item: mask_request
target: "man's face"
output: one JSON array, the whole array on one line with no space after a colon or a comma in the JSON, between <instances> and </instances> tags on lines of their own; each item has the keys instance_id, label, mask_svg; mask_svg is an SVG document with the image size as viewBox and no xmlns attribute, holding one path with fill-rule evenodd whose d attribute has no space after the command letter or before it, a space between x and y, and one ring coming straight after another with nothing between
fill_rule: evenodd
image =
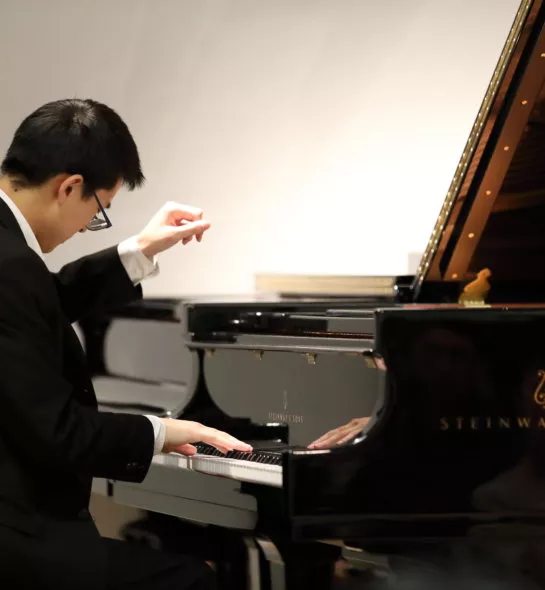
<instances>
[{"instance_id":1,"label":"man's face","mask_svg":"<svg viewBox=\"0 0 545 590\"><path fill-rule=\"evenodd\" d=\"M82 198L83 187L82 183L71 186L63 187L64 192L59 199L60 206L56 209L55 231L51 232L50 237L47 244L42 245L43 252L49 252L70 238L78 232L82 232L86 231L86 227L93 217L99 213L100 209L96 199L93 196ZM119 181L113 189L97 189L96 195L104 209L108 209L113 199L121 186Z\"/></svg>"}]
</instances>

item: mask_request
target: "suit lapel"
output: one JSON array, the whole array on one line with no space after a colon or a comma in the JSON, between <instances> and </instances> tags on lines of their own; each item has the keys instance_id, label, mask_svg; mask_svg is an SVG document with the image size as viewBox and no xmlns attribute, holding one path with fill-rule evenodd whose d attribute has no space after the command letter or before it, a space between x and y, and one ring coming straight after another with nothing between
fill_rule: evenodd
<instances>
[{"instance_id":1,"label":"suit lapel","mask_svg":"<svg viewBox=\"0 0 545 590\"><path fill-rule=\"evenodd\" d=\"M92 384L88 375L87 358L78 337L68 319L62 312L60 302L58 304L60 328L62 332L63 346L63 354L64 376L74 386L74 395L81 403L96 407L97 403ZM26 244L26 240L17 220L7 204L0 197L0 225L19 238Z\"/></svg>"},{"instance_id":2,"label":"suit lapel","mask_svg":"<svg viewBox=\"0 0 545 590\"><path fill-rule=\"evenodd\" d=\"M88 377L87 363L85 353L77 336L69 321L62 312L59 301L58 307L59 313L59 322L63 341L64 371L65 377L71 382L74 387L74 394L81 402L87 405L96 406L96 400L90 379ZM26 240L17 220L7 204L0 197L0 225L21 240L26 244ZM54 286L51 287L55 290Z\"/></svg>"}]
</instances>

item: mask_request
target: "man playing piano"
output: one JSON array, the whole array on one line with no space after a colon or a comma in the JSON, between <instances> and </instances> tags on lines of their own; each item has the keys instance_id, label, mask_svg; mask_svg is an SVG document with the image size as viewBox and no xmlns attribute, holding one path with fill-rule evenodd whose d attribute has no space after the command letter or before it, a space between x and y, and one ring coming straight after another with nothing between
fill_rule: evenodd
<instances>
[{"instance_id":1,"label":"man playing piano","mask_svg":"<svg viewBox=\"0 0 545 590\"><path fill-rule=\"evenodd\" d=\"M106 213L121 185L133 190L144 182L137 149L127 126L112 109L95 101L70 99L46 104L27 117L19 126L3 162L0 183L0 560L0 587L42 589L197 589L213 587L212 571L206 565L184 556L174 556L100 537L88 509L92 477L138 482L144 480L154 453L176 451L189 455L195 452L192 442L204 441L223 451L252 449L226 433L193 422L99 412L83 351L70 324L84 316L143 296L139 281L157 272L154 256L176 244L200 239L209 226L198 209L167 203L138 235L118 245L66 265L58 274L49 273L42 256L80 231L105 229L112 225Z\"/></svg>"}]
</instances>

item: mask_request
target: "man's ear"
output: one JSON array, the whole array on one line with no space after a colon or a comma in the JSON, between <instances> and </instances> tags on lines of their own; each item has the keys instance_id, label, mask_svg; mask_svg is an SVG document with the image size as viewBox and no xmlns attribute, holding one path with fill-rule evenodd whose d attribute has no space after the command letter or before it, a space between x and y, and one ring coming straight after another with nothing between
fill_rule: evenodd
<instances>
[{"instance_id":1,"label":"man's ear","mask_svg":"<svg viewBox=\"0 0 545 590\"><path fill-rule=\"evenodd\" d=\"M73 175L64 175L60 177L56 191L56 197L60 205L64 204L70 195L78 194L81 199L83 192L83 177L77 173Z\"/></svg>"}]
</instances>

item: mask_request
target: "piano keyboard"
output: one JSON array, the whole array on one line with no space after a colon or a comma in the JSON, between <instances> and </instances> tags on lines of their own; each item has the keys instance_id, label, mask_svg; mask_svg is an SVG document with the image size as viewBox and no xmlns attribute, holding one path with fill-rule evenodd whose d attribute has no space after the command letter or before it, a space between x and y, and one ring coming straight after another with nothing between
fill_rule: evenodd
<instances>
[{"instance_id":1,"label":"piano keyboard","mask_svg":"<svg viewBox=\"0 0 545 590\"><path fill-rule=\"evenodd\" d=\"M224 454L209 445L199 443L195 445L197 449L197 454L189 457L176 453L172 453L156 455L153 459L153 463L186 470L190 470L223 477L240 481L265 485L273 487L282 487L282 476L281 453L277 451L262 451L249 453L234 451Z\"/></svg>"}]
</instances>

